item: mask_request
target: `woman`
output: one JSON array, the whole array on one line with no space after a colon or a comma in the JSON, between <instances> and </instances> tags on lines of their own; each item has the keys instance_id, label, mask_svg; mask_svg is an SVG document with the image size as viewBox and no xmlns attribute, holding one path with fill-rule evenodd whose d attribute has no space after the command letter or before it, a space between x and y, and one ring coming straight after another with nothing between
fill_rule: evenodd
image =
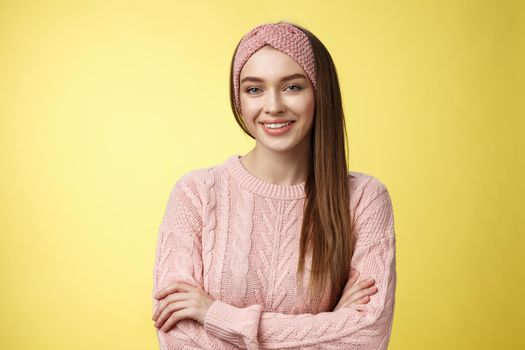
<instances>
[{"instance_id":1,"label":"woman","mask_svg":"<svg viewBox=\"0 0 525 350\"><path fill-rule=\"evenodd\" d=\"M219 165L190 171L173 186L159 231L154 273L154 320L161 349L268 349L299 348L386 349L389 341L393 315L396 282L394 225L391 200L386 187L377 178L364 173L347 171L344 117L337 75L332 59L323 44L307 29L285 22L259 25L247 33L238 44L232 60L230 88L232 109L239 126L256 141L255 147L244 156L233 155Z\"/></svg>"}]
</instances>

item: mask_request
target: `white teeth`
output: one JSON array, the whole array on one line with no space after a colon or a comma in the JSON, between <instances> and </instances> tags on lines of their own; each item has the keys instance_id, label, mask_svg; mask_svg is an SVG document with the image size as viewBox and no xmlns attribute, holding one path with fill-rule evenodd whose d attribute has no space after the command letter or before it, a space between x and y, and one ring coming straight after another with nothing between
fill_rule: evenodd
<instances>
[{"instance_id":1,"label":"white teeth","mask_svg":"<svg viewBox=\"0 0 525 350\"><path fill-rule=\"evenodd\" d=\"M263 124L268 128L280 128L287 125L291 124L291 122L287 122L289 123L277 123Z\"/></svg>"}]
</instances>

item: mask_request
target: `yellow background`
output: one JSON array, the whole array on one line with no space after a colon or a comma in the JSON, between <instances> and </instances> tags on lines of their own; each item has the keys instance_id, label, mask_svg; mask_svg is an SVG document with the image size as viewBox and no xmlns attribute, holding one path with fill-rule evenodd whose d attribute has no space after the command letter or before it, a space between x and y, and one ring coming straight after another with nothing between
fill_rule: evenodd
<instances>
[{"instance_id":1,"label":"yellow background","mask_svg":"<svg viewBox=\"0 0 525 350\"><path fill-rule=\"evenodd\" d=\"M315 33L329 49L338 69L350 139L350 169L373 174L386 184L393 200L397 241L398 291L390 349L524 349L523 329L525 284L524 123L525 8L522 1L170 1L9 1L0 1L0 64L1 248L0 349L153 349L158 347L151 314L152 275L157 231L172 185L186 171L222 163L230 155L247 153L254 144L235 124L228 100L229 65L234 48L244 33L257 24L288 19Z\"/></svg>"}]
</instances>

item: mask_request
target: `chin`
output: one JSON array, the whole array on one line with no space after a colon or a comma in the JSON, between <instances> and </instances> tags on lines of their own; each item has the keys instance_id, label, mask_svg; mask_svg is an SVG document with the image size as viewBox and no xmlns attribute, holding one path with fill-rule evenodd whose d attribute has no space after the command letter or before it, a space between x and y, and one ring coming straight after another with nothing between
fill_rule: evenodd
<instances>
[{"instance_id":1,"label":"chin","mask_svg":"<svg viewBox=\"0 0 525 350\"><path fill-rule=\"evenodd\" d=\"M298 144L296 143L292 143L286 142L281 144L277 143L263 143L262 146L267 149L274 152L289 152L294 150Z\"/></svg>"}]
</instances>

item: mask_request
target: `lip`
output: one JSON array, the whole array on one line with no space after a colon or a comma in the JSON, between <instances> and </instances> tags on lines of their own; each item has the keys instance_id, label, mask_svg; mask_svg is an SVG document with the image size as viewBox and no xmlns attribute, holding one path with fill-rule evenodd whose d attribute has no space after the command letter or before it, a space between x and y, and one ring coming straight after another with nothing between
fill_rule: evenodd
<instances>
[{"instance_id":1,"label":"lip","mask_svg":"<svg viewBox=\"0 0 525 350\"><path fill-rule=\"evenodd\" d=\"M263 129L265 133L271 136L278 136L286 134L293 126L293 121L289 121L292 122L288 125L277 129L271 129L262 123L261 124Z\"/></svg>"},{"instance_id":2,"label":"lip","mask_svg":"<svg viewBox=\"0 0 525 350\"><path fill-rule=\"evenodd\" d=\"M260 124L267 124L278 123L282 123L295 122L295 120L287 120L281 119L277 119L275 120L269 120L260 122Z\"/></svg>"}]
</instances>

